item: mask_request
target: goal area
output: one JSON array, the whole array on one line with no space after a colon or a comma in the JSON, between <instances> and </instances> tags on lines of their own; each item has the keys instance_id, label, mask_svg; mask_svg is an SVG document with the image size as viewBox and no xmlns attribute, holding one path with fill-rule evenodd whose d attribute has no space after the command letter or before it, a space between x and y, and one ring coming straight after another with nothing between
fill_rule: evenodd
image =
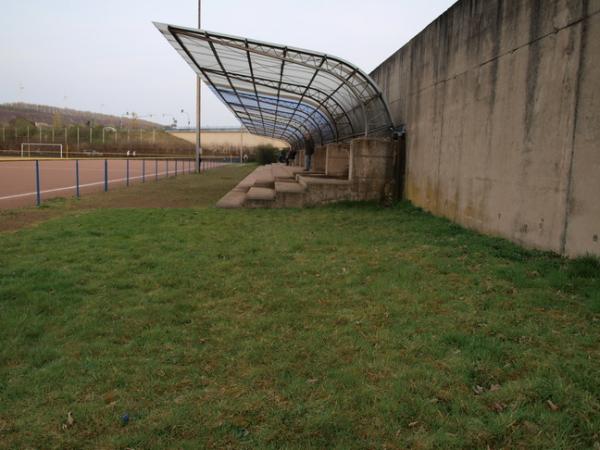
<instances>
[{"instance_id":1,"label":"goal area","mask_svg":"<svg viewBox=\"0 0 600 450\"><path fill-rule=\"evenodd\" d=\"M63 144L45 143L21 143L21 157L56 157L63 158Z\"/></svg>"}]
</instances>

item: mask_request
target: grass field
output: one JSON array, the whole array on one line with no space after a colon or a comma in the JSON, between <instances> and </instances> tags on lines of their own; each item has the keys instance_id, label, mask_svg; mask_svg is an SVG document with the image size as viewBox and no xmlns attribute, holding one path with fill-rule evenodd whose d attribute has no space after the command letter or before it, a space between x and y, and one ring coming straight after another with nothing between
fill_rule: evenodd
<instances>
[{"instance_id":1,"label":"grass field","mask_svg":"<svg viewBox=\"0 0 600 450\"><path fill-rule=\"evenodd\" d=\"M0 223L9 223L0 239L0 448L287 448L362 448L586 449L600 446L600 263L591 257L570 262L547 253L524 250L503 240L480 236L402 203L392 208L351 204L301 210L219 210L209 207L247 168L223 168L204 175L165 180L156 203L134 204L134 189L159 189L161 182L96 197L102 208L95 209L92 199L49 202L52 215L19 221L14 217L44 212L26 210L0 215ZM75 423L63 427L71 410Z\"/></svg>"}]
</instances>

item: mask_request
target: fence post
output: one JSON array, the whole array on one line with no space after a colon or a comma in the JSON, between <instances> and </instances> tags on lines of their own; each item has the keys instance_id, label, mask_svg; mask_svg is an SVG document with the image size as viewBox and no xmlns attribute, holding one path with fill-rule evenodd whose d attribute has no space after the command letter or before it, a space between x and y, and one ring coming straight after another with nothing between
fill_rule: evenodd
<instances>
[{"instance_id":1,"label":"fence post","mask_svg":"<svg viewBox=\"0 0 600 450\"><path fill-rule=\"evenodd\" d=\"M169 173L168 166L168 161L169 163L168 159L164 162L166 162L166 177L168 178Z\"/></svg>"},{"instance_id":2,"label":"fence post","mask_svg":"<svg viewBox=\"0 0 600 450\"><path fill-rule=\"evenodd\" d=\"M175 177L177 176L178 166L178 161L176 158L175 163Z\"/></svg>"},{"instance_id":3,"label":"fence post","mask_svg":"<svg viewBox=\"0 0 600 450\"><path fill-rule=\"evenodd\" d=\"M40 183L39 161L39 160L35 159L35 167L36 187L36 206L40 206L41 202Z\"/></svg>"},{"instance_id":4,"label":"fence post","mask_svg":"<svg viewBox=\"0 0 600 450\"><path fill-rule=\"evenodd\" d=\"M146 182L145 181L145 159L143 159L142 162L142 183Z\"/></svg>"},{"instance_id":5,"label":"fence post","mask_svg":"<svg viewBox=\"0 0 600 450\"><path fill-rule=\"evenodd\" d=\"M75 160L76 168L76 197L79 198L80 198L80 186L79 167L79 160L77 159Z\"/></svg>"},{"instance_id":6,"label":"fence post","mask_svg":"<svg viewBox=\"0 0 600 450\"><path fill-rule=\"evenodd\" d=\"M126 186L129 186L129 159L126 159Z\"/></svg>"},{"instance_id":7,"label":"fence post","mask_svg":"<svg viewBox=\"0 0 600 450\"><path fill-rule=\"evenodd\" d=\"M155 159L155 181L158 181L158 161L159 160Z\"/></svg>"},{"instance_id":8,"label":"fence post","mask_svg":"<svg viewBox=\"0 0 600 450\"><path fill-rule=\"evenodd\" d=\"M108 190L108 162L106 158L104 161L104 192L107 192Z\"/></svg>"}]
</instances>

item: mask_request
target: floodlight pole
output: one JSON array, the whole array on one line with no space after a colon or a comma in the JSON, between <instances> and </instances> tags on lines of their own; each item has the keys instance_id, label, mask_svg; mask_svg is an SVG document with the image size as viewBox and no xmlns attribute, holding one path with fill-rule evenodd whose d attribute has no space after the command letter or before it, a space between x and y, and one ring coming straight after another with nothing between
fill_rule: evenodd
<instances>
[{"instance_id":1,"label":"floodlight pole","mask_svg":"<svg viewBox=\"0 0 600 450\"><path fill-rule=\"evenodd\" d=\"M202 154L201 141L201 133L200 135L201 127L201 79L199 75L197 75L196 84L196 142L195 155L196 173L200 173L201 167L201 158ZM201 0L198 0L198 29L201 29Z\"/></svg>"}]
</instances>

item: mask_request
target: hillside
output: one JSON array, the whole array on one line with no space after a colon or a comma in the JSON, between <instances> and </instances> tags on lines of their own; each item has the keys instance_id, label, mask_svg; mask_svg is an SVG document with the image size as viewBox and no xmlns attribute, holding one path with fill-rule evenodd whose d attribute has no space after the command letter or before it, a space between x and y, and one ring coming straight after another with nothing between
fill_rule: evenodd
<instances>
[{"instance_id":1,"label":"hillside","mask_svg":"<svg viewBox=\"0 0 600 450\"><path fill-rule=\"evenodd\" d=\"M19 119L25 120L31 122L32 124L41 123L58 126L80 125L107 126L112 126L122 128L134 128L138 129L165 128L164 125L144 120L130 118L85 111L42 105L22 103L6 103L0 105L0 124L12 125Z\"/></svg>"}]
</instances>

